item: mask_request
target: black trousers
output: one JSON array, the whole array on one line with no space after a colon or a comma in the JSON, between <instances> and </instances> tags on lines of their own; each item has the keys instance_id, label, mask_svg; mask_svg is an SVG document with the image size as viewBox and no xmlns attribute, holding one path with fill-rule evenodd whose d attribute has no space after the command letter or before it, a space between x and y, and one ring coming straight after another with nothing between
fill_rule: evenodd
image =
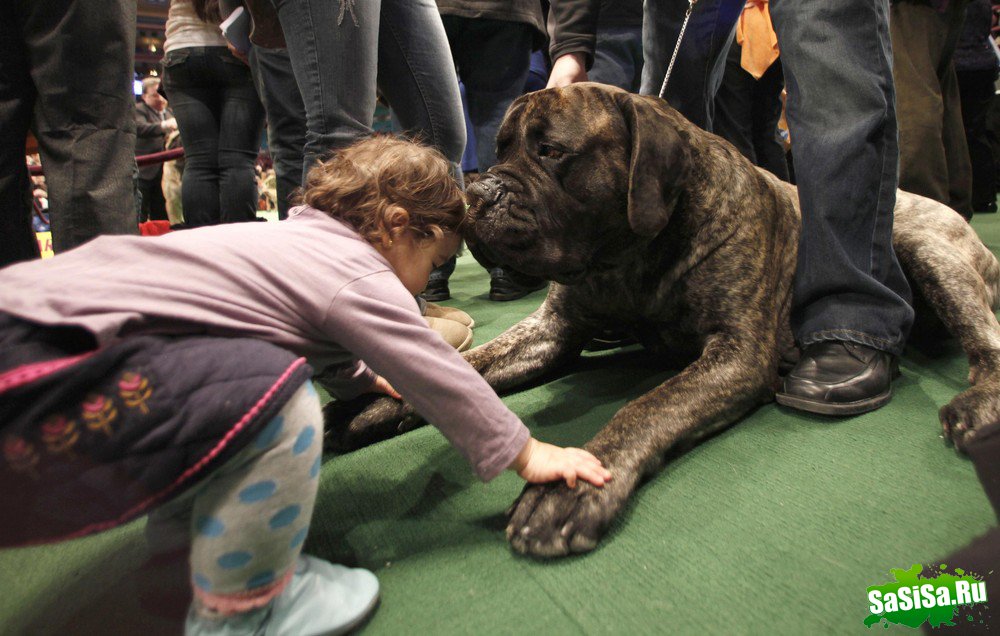
<instances>
[{"instance_id":1,"label":"black trousers","mask_svg":"<svg viewBox=\"0 0 1000 636\"><path fill-rule=\"evenodd\" d=\"M777 138L777 126L782 110L781 94L784 82L780 59L775 61L758 80L740 65L742 47L734 42L730 48L722 81L715 98L714 132L731 143L754 164L768 170L785 181L789 181L789 173L783 145Z\"/></svg>"},{"instance_id":2,"label":"black trousers","mask_svg":"<svg viewBox=\"0 0 1000 636\"><path fill-rule=\"evenodd\" d=\"M25 140L30 126L35 131L47 182L55 252L69 249L101 234L136 234L132 179L135 141L134 100L130 90L133 76L136 4L133 0L9 0L0 19L0 238L0 266L38 256L31 227L30 186L25 165Z\"/></svg>"},{"instance_id":3,"label":"black trousers","mask_svg":"<svg viewBox=\"0 0 1000 636\"><path fill-rule=\"evenodd\" d=\"M162 169L156 178L152 179L138 179L137 184L142 200L140 212L140 221L153 220L167 220L166 204L161 185Z\"/></svg>"},{"instance_id":4,"label":"black trousers","mask_svg":"<svg viewBox=\"0 0 1000 636\"><path fill-rule=\"evenodd\" d=\"M982 211L991 203L995 202L997 193L996 174L996 161L988 135L987 117L994 99L994 84L997 74L995 68L982 70L957 71L963 121L972 167L972 206L975 211Z\"/></svg>"}]
</instances>

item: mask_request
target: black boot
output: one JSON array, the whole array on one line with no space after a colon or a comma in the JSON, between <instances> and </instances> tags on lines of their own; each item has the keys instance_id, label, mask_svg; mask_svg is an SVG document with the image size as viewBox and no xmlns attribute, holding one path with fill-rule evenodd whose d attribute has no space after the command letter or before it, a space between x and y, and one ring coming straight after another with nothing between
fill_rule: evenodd
<instances>
[{"instance_id":1,"label":"black boot","mask_svg":"<svg viewBox=\"0 0 1000 636\"><path fill-rule=\"evenodd\" d=\"M490 286L489 299L495 301L509 301L519 299L534 291L544 288L548 282L542 279L515 274L500 267L495 267L490 270L491 282Z\"/></svg>"},{"instance_id":2,"label":"black boot","mask_svg":"<svg viewBox=\"0 0 1000 636\"><path fill-rule=\"evenodd\" d=\"M891 382L899 373L894 355L869 347L852 342L824 341L806 347L798 363L784 379L783 390L776 395L776 400L780 404L808 412L842 416L858 414L874 410L888 403L892 396Z\"/></svg>"}]
</instances>

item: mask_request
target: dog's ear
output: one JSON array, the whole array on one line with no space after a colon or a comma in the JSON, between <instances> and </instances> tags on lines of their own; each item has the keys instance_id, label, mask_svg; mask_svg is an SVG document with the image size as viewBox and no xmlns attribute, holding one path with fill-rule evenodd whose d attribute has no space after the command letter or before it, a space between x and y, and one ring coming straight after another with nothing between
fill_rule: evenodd
<instances>
[{"instance_id":1,"label":"dog's ear","mask_svg":"<svg viewBox=\"0 0 1000 636\"><path fill-rule=\"evenodd\" d=\"M615 97L631 136L631 153L629 165L627 216L630 227L638 235L649 237L655 236L667 225L680 193L678 185L682 182L689 158L688 146L678 133L671 120L664 116L656 98L620 92Z\"/></svg>"}]
</instances>

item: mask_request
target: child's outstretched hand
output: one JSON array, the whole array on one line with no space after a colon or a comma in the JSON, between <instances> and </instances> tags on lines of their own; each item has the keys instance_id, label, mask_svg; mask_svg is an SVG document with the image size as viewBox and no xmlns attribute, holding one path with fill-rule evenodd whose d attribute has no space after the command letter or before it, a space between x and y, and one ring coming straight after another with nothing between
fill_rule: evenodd
<instances>
[{"instance_id":1,"label":"child's outstretched hand","mask_svg":"<svg viewBox=\"0 0 1000 636\"><path fill-rule=\"evenodd\" d=\"M368 392L377 393L383 393L393 398L401 400L402 397L383 376L377 376Z\"/></svg>"},{"instance_id":2,"label":"child's outstretched hand","mask_svg":"<svg viewBox=\"0 0 1000 636\"><path fill-rule=\"evenodd\" d=\"M565 448L547 444L531 438L510 467L529 483L541 483L563 479L570 488L575 488L578 477L579 478L599 488L612 478L610 471L603 467L600 461L589 452L578 448Z\"/></svg>"}]
</instances>

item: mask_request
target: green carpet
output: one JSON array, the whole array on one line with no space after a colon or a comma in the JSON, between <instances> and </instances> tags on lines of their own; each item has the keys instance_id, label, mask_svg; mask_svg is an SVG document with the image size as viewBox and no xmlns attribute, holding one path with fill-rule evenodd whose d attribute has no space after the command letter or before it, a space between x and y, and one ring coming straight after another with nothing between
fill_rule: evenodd
<instances>
[{"instance_id":1,"label":"green carpet","mask_svg":"<svg viewBox=\"0 0 1000 636\"><path fill-rule=\"evenodd\" d=\"M800 414L771 405L760 408L737 425L680 457L640 488L605 540L592 554L544 563L513 555L503 537L504 511L521 490L520 480L510 473L482 485L436 430L425 428L357 452L327 459L307 552L374 570L382 583L382 604L364 634L445 634L862 633L867 610L866 586L889 582L889 569L937 561L997 522L969 463L940 440L936 410L966 385L967 364L956 344L932 355L911 350L905 358L894 401L875 413L839 421ZM171 581L146 561L140 522L113 532L56 546L0 552L0 632L7 634L74 633L174 633L178 626L167 617L184 606L182 574ZM562 444L582 445L626 402L667 378L644 352L636 349L589 356L571 373L548 384L504 398L539 439ZM466 254L452 279L453 305L467 310L477 320L476 343L485 342L531 311L544 298L541 292L511 304L487 301L488 276ZM1000 249L1000 218L986 214L973 223L995 253Z\"/></svg>"}]
</instances>

